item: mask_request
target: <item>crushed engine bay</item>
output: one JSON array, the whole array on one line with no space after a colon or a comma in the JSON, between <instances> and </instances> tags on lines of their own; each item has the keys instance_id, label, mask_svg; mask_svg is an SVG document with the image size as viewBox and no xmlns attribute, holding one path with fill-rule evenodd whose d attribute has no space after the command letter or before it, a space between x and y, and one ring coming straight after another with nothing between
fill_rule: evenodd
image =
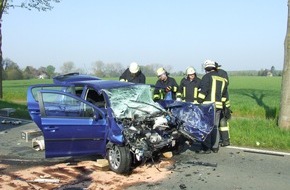
<instances>
[{"instance_id":1,"label":"crushed engine bay","mask_svg":"<svg viewBox=\"0 0 290 190\"><path fill-rule=\"evenodd\" d=\"M117 88L106 92L109 96L112 108L118 122L123 128L122 132L124 136L125 142L130 148L131 152L136 156L137 160L143 160L151 157L154 153L178 147L178 142L182 136L192 141L203 141L213 128L214 114L215 112L214 105L195 105L190 103L169 101L165 101L161 104L153 101L149 90L150 86L134 86L130 89Z\"/></svg>"}]
</instances>

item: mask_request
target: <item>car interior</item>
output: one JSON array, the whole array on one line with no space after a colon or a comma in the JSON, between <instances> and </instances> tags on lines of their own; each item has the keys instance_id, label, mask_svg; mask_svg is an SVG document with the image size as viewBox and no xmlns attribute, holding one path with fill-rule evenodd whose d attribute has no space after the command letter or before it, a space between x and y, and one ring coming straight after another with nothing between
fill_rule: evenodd
<instances>
[{"instance_id":1,"label":"car interior","mask_svg":"<svg viewBox=\"0 0 290 190\"><path fill-rule=\"evenodd\" d=\"M105 108L105 101L103 95L102 95L98 93L93 89L88 89L86 97L86 100L95 105L99 107L100 108Z\"/></svg>"}]
</instances>

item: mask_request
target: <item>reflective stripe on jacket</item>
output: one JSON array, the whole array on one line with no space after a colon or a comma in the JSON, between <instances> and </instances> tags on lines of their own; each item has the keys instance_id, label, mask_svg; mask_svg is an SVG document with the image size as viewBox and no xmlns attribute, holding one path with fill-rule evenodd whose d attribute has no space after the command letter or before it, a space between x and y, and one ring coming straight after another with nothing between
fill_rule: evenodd
<instances>
[{"instance_id":1,"label":"reflective stripe on jacket","mask_svg":"<svg viewBox=\"0 0 290 190\"><path fill-rule=\"evenodd\" d=\"M155 85L154 96L153 94L153 99L164 99L166 97L167 91L166 93L166 88L169 87L171 88L172 95L172 99L175 100L176 98L176 94L178 90L178 86L175 79L170 77L167 77L167 80L165 81L158 80Z\"/></svg>"},{"instance_id":2,"label":"reflective stripe on jacket","mask_svg":"<svg viewBox=\"0 0 290 190\"><path fill-rule=\"evenodd\" d=\"M200 86L201 79L197 77L196 77L191 81L187 78L183 78L180 83L179 90L179 94L180 94L182 99L186 102L192 102L197 103L198 93Z\"/></svg>"},{"instance_id":3,"label":"reflective stripe on jacket","mask_svg":"<svg viewBox=\"0 0 290 190\"><path fill-rule=\"evenodd\" d=\"M203 76L200 86L200 91L198 95L199 101L200 102L207 103L214 102L216 106L217 109L223 109L223 102L224 104L227 100L226 91L227 93L227 83L225 79L225 78L219 76L217 72L216 71L212 71L207 73Z\"/></svg>"}]
</instances>

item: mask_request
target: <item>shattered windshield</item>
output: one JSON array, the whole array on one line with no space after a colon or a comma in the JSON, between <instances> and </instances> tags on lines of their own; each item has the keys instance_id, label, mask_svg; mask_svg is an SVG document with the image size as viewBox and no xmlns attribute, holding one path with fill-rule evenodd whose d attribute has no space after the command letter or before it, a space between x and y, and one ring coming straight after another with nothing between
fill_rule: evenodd
<instances>
[{"instance_id":1,"label":"shattered windshield","mask_svg":"<svg viewBox=\"0 0 290 190\"><path fill-rule=\"evenodd\" d=\"M109 98L111 104L111 108L112 108L117 118L133 118L138 115L139 117L146 116L149 114L153 114L164 110L159 104L154 102L152 99L152 93L149 85L131 85L133 86L128 86L120 88L108 89L105 90Z\"/></svg>"}]
</instances>

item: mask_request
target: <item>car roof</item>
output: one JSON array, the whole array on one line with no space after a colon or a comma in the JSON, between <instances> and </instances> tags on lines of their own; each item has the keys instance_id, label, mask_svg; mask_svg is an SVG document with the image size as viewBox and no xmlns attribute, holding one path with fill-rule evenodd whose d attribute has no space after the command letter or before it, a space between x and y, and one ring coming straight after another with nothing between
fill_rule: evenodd
<instances>
[{"instance_id":1,"label":"car roof","mask_svg":"<svg viewBox=\"0 0 290 190\"><path fill-rule=\"evenodd\" d=\"M98 90L106 89L110 89L124 87L139 85L146 85L144 84L137 84L128 82L124 82L111 80L92 80L88 81L81 81L71 82L71 84L78 85L89 85L93 87Z\"/></svg>"},{"instance_id":2,"label":"car roof","mask_svg":"<svg viewBox=\"0 0 290 190\"><path fill-rule=\"evenodd\" d=\"M139 84L127 82L123 82L115 80L104 80L95 76L87 75L83 75L85 74L80 75L79 73L68 73L70 74L61 75L54 77L53 80L54 84L68 85L71 84L78 86L79 85L85 86L83 85L89 85L96 89L97 90L117 88L130 86L139 85L147 85L145 84Z\"/></svg>"},{"instance_id":3,"label":"car roof","mask_svg":"<svg viewBox=\"0 0 290 190\"><path fill-rule=\"evenodd\" d=\"M56 84L65 84L70 83L76 81L80 81L97 80L101 80L101 78L95 76L87 75L76 73L67 73L69 74L60 75L53 78L53 83Z\"/></svg>"}]
</instances>

